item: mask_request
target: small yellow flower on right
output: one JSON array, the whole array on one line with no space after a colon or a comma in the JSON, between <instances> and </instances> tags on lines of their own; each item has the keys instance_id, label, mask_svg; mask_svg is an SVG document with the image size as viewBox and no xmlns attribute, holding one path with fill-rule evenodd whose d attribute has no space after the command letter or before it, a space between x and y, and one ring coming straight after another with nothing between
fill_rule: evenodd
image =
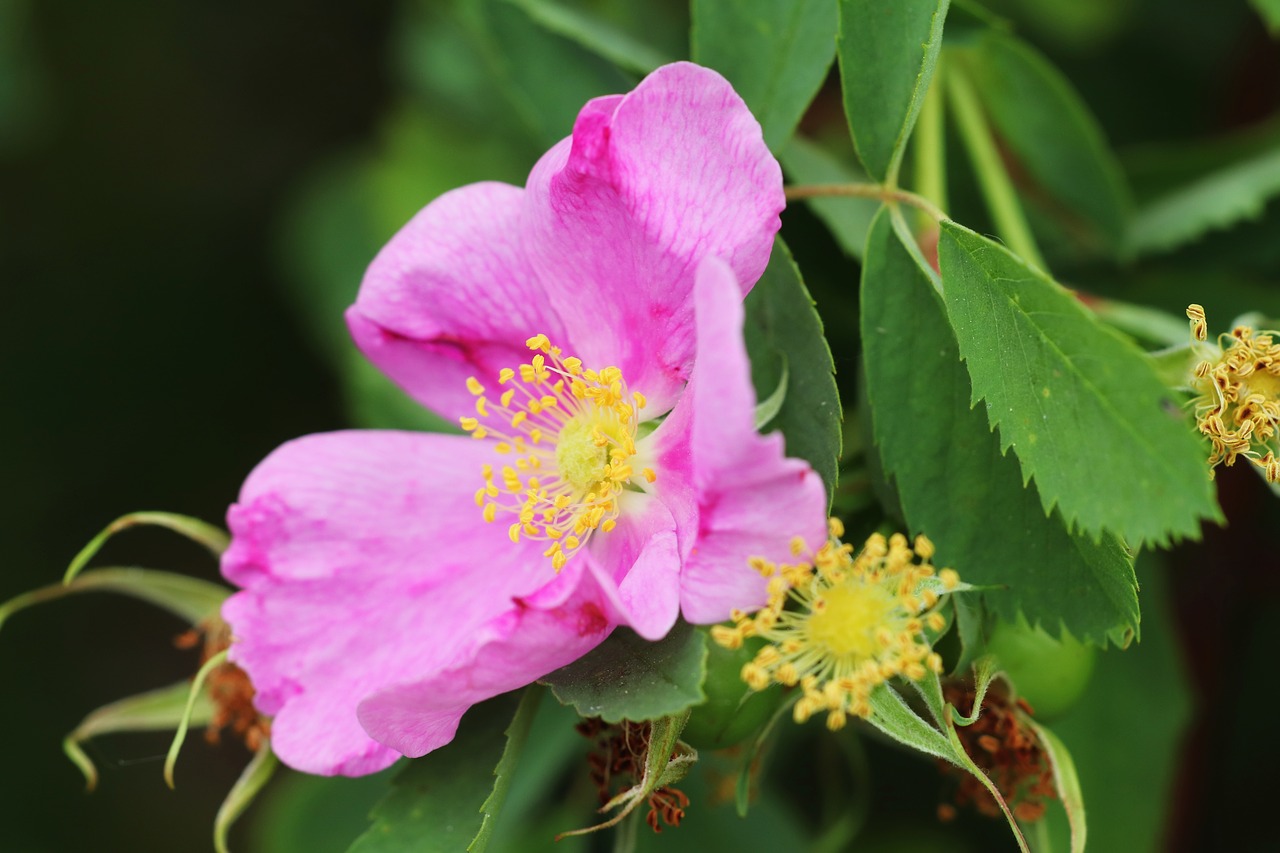
<instances>
[{"instance_id":1,"label":"small yellow flower on right","mask_svg":"<svg viewBox=\"0 0 1280 853\"><path fill-rule=\"evenodd\" d=\"M1196 364L1190 385L1197 394L1193 401L1198 430L1211 441L1210 466L1233 465L1238 457L1246 457L1262 471L1270 483L1280 482L1280 430L1280 345L1273 341L1279 333L1272 331L1257 332L1249 326L1237 326L1228 334L1220 335L1215 344L1207 343L1207 324L1203 307L1193 303L1187 310L1194 346L1204 358Z\"/></svg>"},{"instance_id":2,"label":"small yellow flower on right","mask_svg":"<svg viewBox=\"0 0 1280 853\"><path fill-rule=\"evenodd\" d=\"M947 622L937 608L941 594L961 588L957 572L947 568L938 573L929 562L935 547L922 535L911 546L905 536L872 534L859 553L839 541L844 531L839 520L830 520L830 539L807 561L779 565L754 557L750 565L769 580L767 604L753 614L733 613L733 626L715 626L711 636L724 647L739 648L749 636L768 641L742 670L742 679L755 691L776 683L790 687L798 684L803 692L792 710L797 722L804 722L816 713L826 712L828 729L843 728L849 716L870 717L872 690L895 675L917 680L942 670L941 660L924 638L924 630L941 631ZM792 550L798 557L804 554L804 543L796 541Z\"/></svg>"}]
</instances>

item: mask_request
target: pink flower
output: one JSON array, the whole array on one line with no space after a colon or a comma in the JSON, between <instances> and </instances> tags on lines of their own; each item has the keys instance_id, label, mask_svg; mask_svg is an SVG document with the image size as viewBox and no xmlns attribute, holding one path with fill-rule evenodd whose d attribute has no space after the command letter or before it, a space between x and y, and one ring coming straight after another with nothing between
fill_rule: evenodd
<instances>
[{"instance_id":1,"label":"pink flower","mask_svg":"<svg viewBox=\"0 0 1280 853\"><path fill-rule=\"evenodd\" d=\"M681 613L692 623L716 622L765 602L764 580L745 562L750 554L781 560L793 535L819 542L826 534L822 483L806 464L784 457L782 437L757 435L749 367L742 339L742 297L767 264L783 201L780 172L746 106L719 74L682 62L656 70L630 94L593 99L580 113L572 135L540 158L524 189L496 183L473 184L440 197L417 215L373 260L347 321L361 350L424 405L460 420L475 437L383 431L350 431L308 436L280 447L250 475L228 517L234 540L222 563L225 577L242 587L222 611L236 634L230 657L251 674L260 710L273 717L273 748L285 763L313 773L360 775L451 741L461 716L472 704L531 682L587 652L620 623L651 639L663 637Z\"/></svg>"}]
</instances>

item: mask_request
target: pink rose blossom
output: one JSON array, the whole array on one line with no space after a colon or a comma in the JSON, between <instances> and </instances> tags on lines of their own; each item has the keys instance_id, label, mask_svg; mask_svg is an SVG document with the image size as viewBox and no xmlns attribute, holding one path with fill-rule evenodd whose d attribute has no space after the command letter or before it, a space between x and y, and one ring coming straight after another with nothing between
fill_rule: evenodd
<instances>
[{"instance_id":1,"label":"pink rose blossom","mask_svg":"<svg viewBox=\"0 0 1280 853\"><path fill-rule=\"evenodd\" d=\"M285 763L312 773L361 775L447 744L470 705L529 683L589 651L621 623L652 640L663 637L681 613L691 623L712 623L765 602L764 580L746 564L749 555L783 560L794 535L820 542L825 536L824 488L805 463L784 457L782 437L757 435L749 365L742 339L742 297L765 269L783 205L780 169L762 142L759 126L725 80L710 70L681 62L655 70L631 94L594 99L581 110L572 135L540 158L523 189L494 182L448 192L423 209L374 259L347 319L361 351L424 405L460 420L472 436L360 430L313 435L286 444L257 466L228 515L233 541L222 562L225 577L243 588L222 610L235 635L230 658L248 671L257 689L257 707L273 718L273 748Z\"/></svg>"}]
</instances>

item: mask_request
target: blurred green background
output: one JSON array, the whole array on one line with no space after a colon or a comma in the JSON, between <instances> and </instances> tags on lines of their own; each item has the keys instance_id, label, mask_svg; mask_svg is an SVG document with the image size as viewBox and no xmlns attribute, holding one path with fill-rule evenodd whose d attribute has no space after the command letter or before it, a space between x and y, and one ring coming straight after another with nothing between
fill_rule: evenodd
<instances>
[{"instance_id":1,"label":"blurred green background","mask_svg":"<svg viewBox=\"0 0 1280 853\"><path fill-rule=\"evenodd\" d=\"M371 255L415 209L446 188L485 177L519 182L538 154L566 132L586 97L628 89L638 77L537 26L522 3L488 0L338 3L271 2L59 4L5 0L0 6L0 255L7 296L0 313L0 440L5 502L0 515L0 600L57 579L76 550L113 517L135 509L164 509L219 521L251 466L288 437L353 424L427 424L427 420L353 355L339 317ZM1144 571L1144 644L1103 656L1089 713L1066 719L1059 732L1126 760L1114 772L1094 761L1099 787L1140 759L1151 783L1109 794L1165 830L1114 849L1249 849L1268 822L1269 786L1256 783L1280 756L1262 734L1273 654L1266 644L1280 586L1277 503L1250 471L1234 470L1220 477L1232 526ZM91 797L58 742L92 707L191 674L196 658L171 646L180 623L130 599L88 596L17 616L0 631L0 744L8 776L0 802L0 850L203 851L217 804L248 756L234 743L213 749L193 737L178 766L178 789L166 791L160 775L166 736L107 737L89 747L103 778ZM1276 144L1280 53L1249 3L1184 0L992 0L1077 86L1117 149L1139 202L1241 153ZM1249 307L1280 316L1280 218L1273 204L1264 217L1133 268L1104 266L1079 272L1100 288L1177 312L1194 298L1206 303L1216 329ZM304 832L289 803L307 801L334 825L357 828L382 779L330 790L320 812L301 784L286 779L232 837L242 849L342 850L349 837L323 823ZM867 849L953 850L961 838L928 824L939 776L925 763L900 770L879 747L872 753L876 806ZM857 269L803 208L785 213L784 228L832 334L843 391L855 375L856 340L844 335ZM683 2L574 2L669 59L686 56L688 14ZM144 565L216 579L216 567L199 549L163 532L131 532L110 543L98 563ZM801 127L823 138L843 123L832 80ZM974 192L958 177L957 211ZM891 827L911 820L913 842Z\"/></svg>"}]
</instances>

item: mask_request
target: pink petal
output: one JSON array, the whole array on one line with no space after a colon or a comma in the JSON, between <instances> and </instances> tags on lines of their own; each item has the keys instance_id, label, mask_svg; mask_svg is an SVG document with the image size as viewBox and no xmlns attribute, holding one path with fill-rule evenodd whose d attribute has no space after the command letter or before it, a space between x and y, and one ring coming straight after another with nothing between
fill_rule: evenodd
<instances>
[{"instance_id":1,"label":"pink petal","mask_svg":"<svg viewBox=\"0 0 1280 853\"><path fill-rule=\"evenodd\" d=\"M588 553L580 556L590 561L590 567L609 605L611 620L629 626L646 639L655 640L663 638L675 623L679 613L679 584L680 554L675 522L670 512L661 502L647 495L624 492L616 528L610 532L597 534L589 544Z\"/></svg>"},{"instance_id":2,"label":"pink petal","mask_svg":"<svg viewBox=\"0 0 1280 853\"><path fill-rule=\"evenodd\" d=\"M723 621L735 607L749 611L765 601L765 580L748 567L748 557L759 556L776 561L790 558L790 539L799 536L813 549L826 540L826 496L820 478L801 460L786 458L781 434L759 436L754 429L755 398L742 332L744 315L738 284L729 265L712 257L700 263L696 285L697 358L689 389L662 427L652 437L658 448L660 468L657 493L681 525L681 546L687 550L681 576L681 610L687 620L696 624Z\"/></svg>"},{"instance_id":3,"label":"pink petal","mask_svg":"<svg viewBox=\"0 0 1280 853\"><path fill-rule=\"evenodd\" d=\"M557 578L537 543L511 544L502 524L485 524L471 497L483 463L492 460L492 447L469 438L411 433L354 431L314 435L286 444L262 462L245 483L239 503L228 514L234 541L223 557L223 574L245 588L226 602L222 613L233 629L232 659L245 668L259 693L254 701L265 714L274 715L273 747L285 763L312 773L358 775L389 764L397 754L371 739L357 720L356 709L363 698L393 686L421 681L450 668L474 668L483 646L524 607L517 601L550 586L574 585L581 570L570 566ZM523 684L545 674L531 658ZM549 654L579 654L576 645Z\"/></svg>"},{"instance_id":4,"label":"pink petal","mask_svg":"<svg viewBox=\"0 0 1280 853\"><path fill-rule=\"evenodd\" d=\"M503 618L487 625L476 651L462 664L433 674L427 678L387 688L365 699L358 708L359 719L371 736L404 754L416 758L451 741L462 716L472 704L525 685L581 657L607 637L613 627L600 603L600 593L588 577L569 600L548 611L520 606L506 613Z\"/></svg>"},{"instance_id":5,"label":"pink petal","mask_svg":"<svg viewBox=\"0 0 1280 853\"><path fill-rule=\"evenodd\" d=\"M523 341L540 332L558 341L565 338L561 321L525 260L519 222L524 190L492 181L466 186L442 195L417 214L378 254L366 273L356 304L347 313L348 325L359 348L376 365L423 404L451 418L470 413L473 401L464 381L474 374L485 384L495 381L500 368L516 366L530 356Z\"/></svg>"},{"instance_id":6,"label":"pink petal","mask_svg":"<svg viewBox=\"0 0 1280 853\"><path fill-rule=\"evenodd\" d=\"M619 365L632 388L644 391L658 414L670 407L689 372L695 347L691 299L694 269L701 258L714 255L727 259L740 284L739 297L747 292L766 267L784 203L780 168L762 141L760 127L731 86L716 72L688 63L675 63L655 70L626 97L594 100L580 114L572 137L549 151L531 172L523 222L530 261L566 325L573 353L591 365Z\"/></svg>"}]
</instances>

